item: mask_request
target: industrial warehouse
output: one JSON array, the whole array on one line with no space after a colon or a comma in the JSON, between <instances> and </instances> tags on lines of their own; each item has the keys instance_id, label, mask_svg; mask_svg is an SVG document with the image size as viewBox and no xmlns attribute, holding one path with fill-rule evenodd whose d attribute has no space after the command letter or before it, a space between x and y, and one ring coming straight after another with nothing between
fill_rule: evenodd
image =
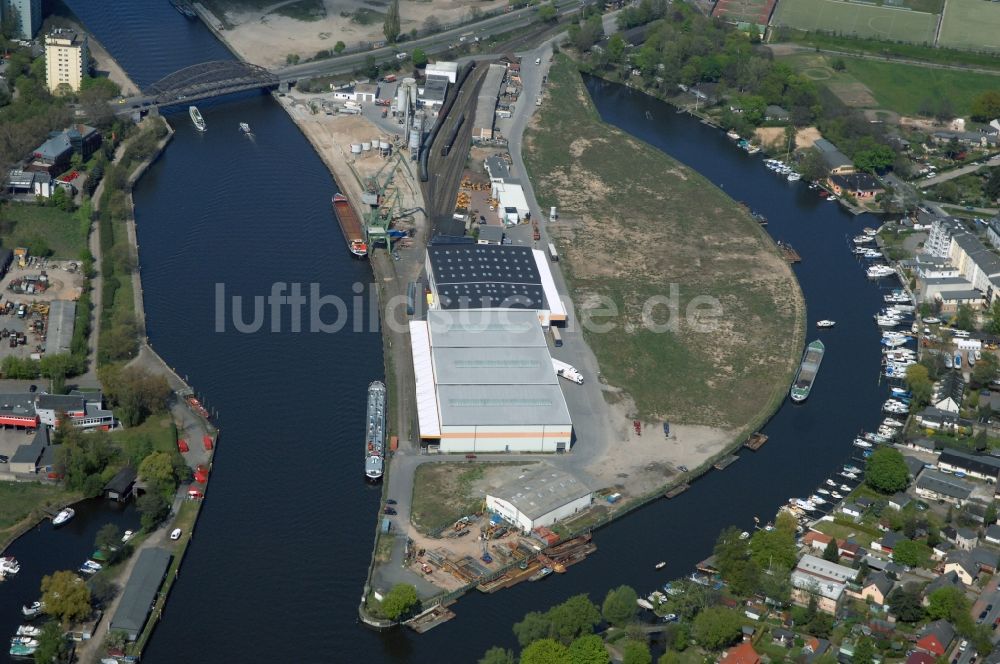
<instances>
[{"instance_id":1,"label":"industrial warehouse","mask_svg":"<svg viewBox=\"0 0 1000 664\"><path fill-rule=\"evenodd\" d=\"M450 310L467 309L490 310L522 309L534 311L542 327L563 323L567 320L566 309L559 295L544 252L521 246L478 244L435 244L428 247L425 266L431 295L431 308Z\"/></svg>"},{"instance_id":2,"label":"industrial warehouse","mask_svg":"<svg viewBox=\"0 0 1000 664\"><path fill-rule=\"evenodd\" d=\"M416 387L420 438L446 453L505 452L562 452L571 448L572 424L565 400L553 368L545 338L534 311L513 310L430 310L425 321L410 321L410 330Z\"/></svg>"},{"instance_id":3,"label":"industrial warehouse","mask_svg":"<svg viewBox=\"0 0 1000 664\"><path fill-rule=\"evenodd\" d=\"M538 464L538 468L533 468L514 480L497 489L487 493L486 502L487 509L497 514L524 532L529 532L537 528L551 525L589 507L594 493L574 476L546 464Z\"/></svg>"}]
</instances>

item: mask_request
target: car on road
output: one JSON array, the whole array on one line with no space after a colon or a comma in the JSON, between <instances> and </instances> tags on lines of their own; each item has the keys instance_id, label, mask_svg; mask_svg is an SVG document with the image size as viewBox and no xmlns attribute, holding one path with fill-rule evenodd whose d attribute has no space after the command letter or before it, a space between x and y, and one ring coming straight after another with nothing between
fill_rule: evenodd
<instances>
[{"instance_id":1,"label":"car on road","mask_svg":"<svg viewBox=\"0 0 1000 664\"><path fill-rule=\"evenodd\" d=\"M470 453L465 455L465 458L469 460L473 460L477 458L478 457L474 454Z\"/></svg>"},{"instance_id":2,"label":"car on road","mask_svg":"<svg viewBox=\"0 0 1000 664\"><path fill-rule=\"evenodd\" d=\"M983 610L979 615L977 620L977 624L981 624L984 621L988 614L988 610Z\"/></svg>"},{"instance_id":3,"label":"car on road","mask_svg":"<svg viewBox=\"0 0 1000 664\"><path fill-rule=\"evenodd\" d=\"M959 647L959 652L965 652L968 646L968 640L963 639L960 644Z\"/></svg>"},{"instance_id":4,"label":"car on road","mask_svg":"<svg viewBox=\"0 0 1000 664\"><path fill-rule=\"evenodd\" d=\"M398 502L394 499L387 499L386 503L389 505L396 505L397 503Z\"/></svg>"},{"instance_id":5,"label":"car on road","mask_svg":"<svg viewBox=\"0 0 1000 664\"><path fill-rule=\"evenodd\" d=\"M169 536L171 540L179 540L179 539L181 535L182 531L180 528L176 528L171 532Z\"/></svg>"},{"instance_id":6,"label":"car on road","mask_svg":"<svg viewBox=\"0 0 1000 664\"><path fill-rule=\"evenodd\" d=\"M5 455L0 455L0 464L5 464L9 462L9 457Z\"/></svg>"},{"instance_id":7,"label":"car on road","mask_svg":"<svg viewBox=\"0 0 1000 664\"><path fill-rule=\"evenodd\" d=\"M38 388L37 389L37 385L33 385L35 384L29 386L29 392L32 393L36 392Z\"/></svg>"},{"instance_id":8,"label":"car on road","mask_svg":"<svg viewBox=\"0 0 1000 664\"><path fill-rule=\"evenodd\" d=\"M542 64L541 63L541 59L540 58L536 58L535 60L535 64L538 65Z\"/></svg>"},{"instance_id":9,"label":"car on road","mask_svg":"<svg viewBox=\"0 0 1000 664\"><path fill-rule=\"evenodd\" d=\"M397 510L390 506L386 506L383 510L384 514L392 516L397 515Z\"/></svg>"}]
</instances>

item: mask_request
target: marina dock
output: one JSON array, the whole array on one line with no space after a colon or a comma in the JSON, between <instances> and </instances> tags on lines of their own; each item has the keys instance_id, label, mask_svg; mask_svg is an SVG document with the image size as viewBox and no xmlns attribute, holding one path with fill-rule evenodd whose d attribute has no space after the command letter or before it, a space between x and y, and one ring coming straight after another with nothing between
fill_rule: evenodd
<instances>
[{"instance_id":1,"label":"marina dock","mask_svg":"<svg viewBox=\"0 0 1000 664\"><path fill-rule=\"evenodd\" d=\"M690 486L687 482L683 484L679 485L668 491L663 495L668 499L674 498L690 488Z\"/></svg>"},{"instance_id":2,"label":"marina dock","mask_svg":"<svg viewBox=\"0 0 1000 664\"><path fill-rule=\"evenodd\" d=\"M756 433L752 434L744 444L745 447L751 450L756 451L760 449L768 439L768 436L757 431Z\"/></svg>"},{"instance_id":3,"label":"marina dock","mask_svg":"<svg viewBox=\"0 0 1000 664\"><path fill-rule=\"evenodd\" d=\"M723 470L738 460L739 457L735 455L729 455L718 461L712 466L717 470Z\"/></svg>"},{"instance_id":4,"label":"marina dock","mask_svg":"<svg viewBox=\"0 0 1000 664\"><path fill-rule=\"evenodd\" d=\"M412 618L404 623L418 634L422 634L437 626L454 618L456 614L443 605L436 605Z\"/></svg>"},{"instance_id":5,"label":"marina dock","mask_svg":"<svg viewBox=\"0 0 1000 664\"><path fill-rule=\"evenodd\" d=\"M802 259L799 253L788 243L779 240L776 244L783 257L788 263L793 264L799 263Z\"/></svg>"}]
</instances>

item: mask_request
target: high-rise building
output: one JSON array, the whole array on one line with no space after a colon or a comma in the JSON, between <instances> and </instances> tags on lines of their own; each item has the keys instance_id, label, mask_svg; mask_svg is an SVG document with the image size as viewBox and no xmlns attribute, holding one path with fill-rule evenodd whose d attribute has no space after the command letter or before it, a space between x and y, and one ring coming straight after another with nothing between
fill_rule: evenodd
<instances>
[{"instance_id":1,"label":"high-rise building","mask_svg":"<svg viewBox=\"0 0 1000 664\"><path fill-rule=\"evenodd\" d=\"M69 90L76 91L80 90L83 77L88 73L89 57L87 36L70 29L57 29L45 36L45 49L47 80L48 88L51 92L58 92L61 86L68 86Z\"/></svg>"},{"instance_id":2,"label":"high-rise building","mask_svg":"<svg viewBox=\"0 0 1000 664\"><path fill-rule=\"evenodd\" d=\"M0 18L7 20L11 17L15 20L18 31L18 36L23 39L32 39L42 25L42 15L41 0L0 0Z\"/></svg>"}]
</instances>

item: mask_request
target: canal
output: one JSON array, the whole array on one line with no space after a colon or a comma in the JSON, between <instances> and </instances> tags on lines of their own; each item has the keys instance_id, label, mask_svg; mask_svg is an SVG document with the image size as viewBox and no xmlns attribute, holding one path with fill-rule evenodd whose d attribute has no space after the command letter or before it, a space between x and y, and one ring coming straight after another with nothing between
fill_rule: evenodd
<instances>
[{"instance_id":1,"label":"canal","mask_svg":"<svg viewBox=\"0 0 1000 664\"><path fill-rule=\"evenodd\" d=\"M748 529L755 515L767 520L789 496L808 494L836 465L850 457L852 435L879 420L878 334L869 317L881 304L881 295L849 253L847 238L874 219L850 217L799 185L779 179L716 132L660 102L592 79L587 83L605 120L670 153L769 218L771 234L792 243L805 259L796 269L809 306L811 340L819 317L836 319L839 326L823 334L828 357L807 405L785 405L767 427L769 443L722 473L710 473L679 499L655 503L597 533L598 552L564 576L517 587L495 596L469 595L457 604L458 618L420 637L402 631L379 635L358 625L356 613L375 528L379 494L361 481L359 448L366 384L384 373L379 335L370 329L329 334L292 333L286 319L276 332L237 333L229 323L219 333L215 299L217 283L230 295L267 295L275 282L318 284L319 291L351 301L353 284L372 281L368 264L349 260L328 202L336 187L320 159L280 107L267 96L249 95L199 104L209 127L204 135L193 130L183 109L169 117L178 134L134 190L149 337L154 348L218 410L223 431L209 495L177 584L144 661L171 662L188 651L205 660L336 662L349 661L438 662L444 652L455 662L472 662L490 645L514 645L510 626L526 612L586 591L599 602L609 586L626 583L646 591L684 573L709 553L718 530L732 523ZM200 23L186 21L164 1L68 0L72 9L141 87L191 63L232 57ZM253 142L237 133L238 122L247 121L257 134ZM653 562L668 560L666 570L653 571ZM1 586L5 616L12 610Z\"/></svg>"}]
</instances>

